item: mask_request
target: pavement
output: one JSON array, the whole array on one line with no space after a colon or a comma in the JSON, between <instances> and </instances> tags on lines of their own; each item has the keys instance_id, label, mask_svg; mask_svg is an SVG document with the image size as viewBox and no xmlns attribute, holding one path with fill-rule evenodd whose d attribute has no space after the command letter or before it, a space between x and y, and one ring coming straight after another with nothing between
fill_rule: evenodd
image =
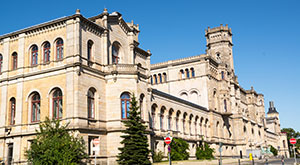
<instances>
[{"instance_id":1,"label":"pavement","mask_svg":"<svg viewBox=\"0 0 300 165\"><path fill-rule=\"evenodd\" d=\"M186 161L172 161L172 165L219 165L219 160L188 160ZM294 165L294 159L290 158L291 159L285 159L284 164L282 164L281 159L268 159L268 161L264 160L262 160L254 159L254 165L290 165ZM253 162L248 159L241 159L227 158L222 160L222 165L253 165L252 163ZM153 163L153 165L167 165L170 163L168 162L162 162L158 163ZM297 165L300 165L300 159L297 159Z\"/></svg>"}]
</instances>

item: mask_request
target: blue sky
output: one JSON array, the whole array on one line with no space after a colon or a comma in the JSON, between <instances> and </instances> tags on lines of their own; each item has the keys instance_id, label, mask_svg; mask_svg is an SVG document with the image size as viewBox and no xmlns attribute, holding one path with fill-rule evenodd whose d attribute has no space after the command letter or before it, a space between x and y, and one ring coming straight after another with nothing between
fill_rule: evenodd
<instances>
[{"instance_id":1,"label":"blue sky","mask_svg":"<svg viewBox=\"0 0 300 165\"><path fill-rule=\"evenodd\" d=\"M300 82L300 70L298 65L300 61L300 8L300 1L296 0L217 0L212 1L204 0L184 1L174 0L170 1L154 0L150 1L142 0L89 0L83 1L75 0L69 1L53 0L46 4L45 1L28 0L28 1L11 0L1 2L0 18L1 22L0 29L0 35L14 31L57 18L74 14L76 9L79 8L85 17L90 17L98 14L102 12L104 7L108 8L109 12L117 11L121 13L126 21L134 20L134 23L139 24L141 32L139 39L142 48L146 49L150 49L153 54L151 58L152 63L181 58L205 53L205 46L206 42L204 32L207 27L214 27L223 24L227 24L232 28L234 48L233 52L235 69L240 84L243 88L248 89L253 86L256 91L264 94L266 109L270 100L275 101L275 106L280 114L281 123L282 127L291 127L300 132L300 109L297 103L300 103Z\"/></svg>"}]
</instances>

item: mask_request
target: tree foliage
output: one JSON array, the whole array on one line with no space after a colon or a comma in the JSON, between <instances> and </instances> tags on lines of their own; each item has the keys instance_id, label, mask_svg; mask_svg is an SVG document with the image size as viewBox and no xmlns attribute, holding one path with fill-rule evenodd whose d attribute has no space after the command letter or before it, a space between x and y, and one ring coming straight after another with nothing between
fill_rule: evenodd
<instances>
[{"instance_id":1,"label":"tree foliage","mask_svg":"<svg viewBox=\"0 0 300 165\"><path fill-rule=\"evenodd\" d=\"M203 144L205 145L202 145L196 148L196 158L199 160L209 160L214 158L213 153L214 153L214 149L213 148L209 148L211 147L206 143Z\"/></svg>"},{"instance_id":2,"label":"tree foliage","mask_svg":"<svg viewBox=\"0 0 300 165\"><path fill-rule=\"evenodd\" d=\"M173 138L173 139L170 145L171 145L171 160L187 160L189 158L189 154L188 149L189 151L189 146L187 142L182 139Z\"/></svg>"},{"instance_id":3,"label":"tree foliage","mask_svg":"<svg viewBox=\"0 0 300 165\"><path fill-rule=\"evenodd\" d=\"M52 165L53 164L79 164L83 159L87 158L86 150L84 140L80 137L76 137L72 136L70 131L67 128L69 124L63 125L60 124L60 120L46 118L45 122L41 123L38 130L36 130L37 134L36 138L32 141L29 149L27 150L25 155L28 159L28 161L34 164Z\"/></svg>"},{"instance_id":4,"label":"tree foliage","mask_svg":"<svg viewBox=\"0 0 300 165\"><path fill-rule=\"evenodd\" d=\"M146 165L151 164L149 157L150 150L148 148L148 141L146 129L146 126L142 124L139 108L135 95L133 94L131 98L130 105L129 117L126 118L128 119L122 121L125 126L126 126L126 130L123 131L124 135L120 136L124 139L120 143L124 146L118 149L122 152L120 152L117 157L118 157L118 163L122 165Z\"/></svg>"},{"instance_id":5,"label":"tree foliage","mask_svg":"<svg viewBox=\"0 0 300 165\"><path fill-rule=\"evenodd\" d=\"M289 143L289 139L294 138L298 139L297 140L297 143L295 145L297 149L296 151L300 150L300 132L296 132L293 128L284 128L280 131L286 133L287 135L288 145L289 151L291 156L293 156L293 152L291 152L291 150L293 147L293 145Z\"/></svg>"},{"instance_id":6,"label":"tree foliage","mask_svg":"<svg viewBox=\"0 0 300 165\"><path fill-rule=\"evenodd\" d=\"M278 150L271 145L270 146L270 151L274 154L272 155L277 156L278 154Z\"/></svg>"}]
</instances>

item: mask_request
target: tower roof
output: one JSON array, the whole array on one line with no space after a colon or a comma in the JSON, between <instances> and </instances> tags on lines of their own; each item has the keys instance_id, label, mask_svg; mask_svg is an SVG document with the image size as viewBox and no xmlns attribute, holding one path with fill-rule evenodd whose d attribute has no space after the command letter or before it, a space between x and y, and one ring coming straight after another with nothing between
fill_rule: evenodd
<instances>
[{"instance_id":1,"label":"tower roof","mask_svg":"<svg viewBox=\"0 0 300 165\"><path fill-rule=\"evenodd\" d=\"M267 113L268 114L274 113L278 113L276 110L275 106L274 108L274 103L275 102L271 101L269 103L269 109Z\"/></svg>"}]
</instances>

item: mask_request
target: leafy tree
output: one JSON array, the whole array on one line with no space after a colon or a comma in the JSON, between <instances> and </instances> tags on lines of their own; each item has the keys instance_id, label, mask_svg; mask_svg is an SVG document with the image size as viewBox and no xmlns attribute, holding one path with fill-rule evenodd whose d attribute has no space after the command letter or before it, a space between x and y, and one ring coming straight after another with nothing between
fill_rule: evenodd
<instances>
[{"instance_id":1,"label":"leafy tree","mask_svg":"<svg viewBox=\"0 0 300 165\"><path fill-rule=\"evenodd\" d=\"M39 130L36 130L37 134L36 138L32 142L30 148L26 151L25 155L32 164L41 164L45 165L60 164L77 164L82 163L81 160L87 158L86 150L84 140L80 137L76 137L72 136L70 130L67 129L68 125L61 125L59 120L46 118L45 122L44 122L39 125Z\"/></svg>"},{"instance_id":2,"label":"leafy tree","mask_svg":"<svg viewBox=\"0 0 300 165\"><path fill-rule=\"evenodd\" d=\"M124 135L120 136L124 139L121 142L122 145L123 143L123 147L119 148L120 152L117 157L118 157L118 163L122 165L146 165L151 164L149 157L150 150L148 148L148 141L146 129L146 126L142 124L139 108L135 95L133 94L131 98L130 105L129 117L126 118L128 119L122 121L126 127L126 130L123 131Z\"/></svg>"},{"instance_id":3,"label":"leafy tree","mask_svg":"<svg viewBox=\"0 0 300 165\"><path fill-rule=\"evenodd\" d=\"M294 138L298 139L297 140L297 143L295 144L296 148L296 151L300 150L300 132L296 132L293 128L284 128L280 131L285 133L287 134L288 146L291 157L292 156L295 154L292 152L291 153L291 149L293 149L293 145L289 143L289 139Z\"/></svg>"},{"instance_id":4,"label":"leafy tree","mask_svg":"<svg viewBox=\"0 0 300 165\"><path fill-rule=\"evenodd\" d=\"M278 150L271 145L270 146L270 151L274 154L272 155L277 156L278 154Z\"/></svg>"},{"instance_id":5,"label":"leafy tree","mask_svg":"<svg viewBox=\"0 0 300 165\"><path fill-rule=\"evenodd\" d=\"M206 143L203 143L205 144L196 148L196 158L199 160L204 160L208 159L209 160L214 158L213 153L214 153L214 149L213 148L209 148L211 147Z\"/></svg>"},{"instance_id":6,"label":"leafy tree","mask_svg":"<svg viewBox=\"0 0 300 165\"><path fill-rule=\"evenodd\" d=\"M187 142L182 139L178 139L174 138L173 139L170 145L171 145L171 160L187 160L189 157L189 152L186 151L189 150L189 146Z\"/></svg>"}]
</instances>

